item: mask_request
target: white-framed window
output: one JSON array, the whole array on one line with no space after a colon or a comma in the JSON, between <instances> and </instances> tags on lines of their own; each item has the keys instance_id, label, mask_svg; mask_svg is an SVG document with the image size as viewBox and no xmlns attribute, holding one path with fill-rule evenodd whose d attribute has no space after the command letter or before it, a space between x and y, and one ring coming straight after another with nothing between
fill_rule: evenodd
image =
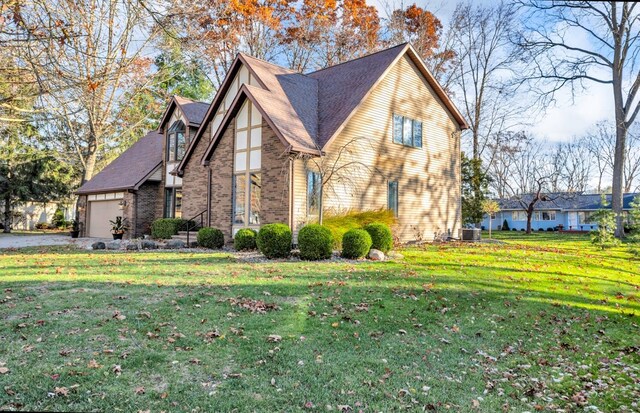
<instances>
[{"instance_id":1,"label":"white-framed window","mask_svg":"<svg viewBox=\"0 0 640 413\"><path fill-rule=\"evenodd\" d=\"M185 150L185 143L186 145L185 136L185 125L180 119L171 126L167 133L167 161L171 162L175 161L179 161L183 158Z\"/></svg>"},{"instance_id":2,"label":"white-framed window","mask_svg":"<svg viewBox=\"0 0 640 413\"><path fill-rule=\"evenodd\" d=\"M556 211L535 211L534 213L533 220L536 221L552 221L556 220Z\"/></svg>"},{"instance_id":3,"label":"white-framed window","mask_svg":"<svg viewBox=\"0 0 640 413\"><path fill-rule=\"evenodd\" d=\"M578 223L581 224L590 224L595 223L592 217L593 217L594 211L580 211L576 214L578 214Z\"/></svg>"},{"instance_id":4,"label":"white-framed window","mask_svg":"<svg viewBox=\"0 0 640 413\"><path fill-rule=\"evenodd\" d=\"M512 211L512 221L526 221L527 219L527 215L526 211Z\"/></svg>"},{"instance_id":5,"label":"white-framed window","mask_svg":"<svg viewBox=\"0 0 640 413\"><path fill-rule=\"evenodd\" d=\"M236 117L236 125L234 151L234 176L233 199L233 224L239 226L260 225L261 201L261 189L262 185L261 174L261 154L262 116L248 99L243 105Z\"/></svg>"},{"instance_id":6,"label":"white-framed window","mask_svg":"<svg viewBox=\"0 0 640 413\"><path fill-rule=\"evenodd\" d=\"M399 144L406 146L418 148L422 148L422 123L423 122L396 114L393 114L393 142Z\"/></svg>"},{"instance_id":7,"label":"white-framed window","mask_svg":"<svg viewBox=\"0 0 640 413\"><path fill-rule=\"evenodd\" d=\"M165 188L165 197L164 218L182 218L182 213L181 211L182 207L182 192L181 188Z\"/></svg>"}]
</instances>

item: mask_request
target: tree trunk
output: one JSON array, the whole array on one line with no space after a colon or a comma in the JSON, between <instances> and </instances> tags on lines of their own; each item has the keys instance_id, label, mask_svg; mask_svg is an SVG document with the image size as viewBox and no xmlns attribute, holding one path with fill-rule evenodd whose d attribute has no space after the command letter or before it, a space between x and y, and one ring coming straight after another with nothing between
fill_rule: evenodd
<instances>
[{"instance_id":1,"label":"tree trunk","mask_svg":"<svg viewBox=\"0 0 640 413\"><path fill-rule=\"evenodd\" d=\"M616 104L615 112L616 122L616 139L614 157L612 188L612 209L616 216L616 224L615 237L620 238L624 237L623 220L623 182L627 129L622 105ZM615 88L616 78L614 75L614 101L618 103L619 88ZM616 80L620 83L620 78Z\"/></svg>"},{"instance_id":2,"label":"tree trunk","mask_svg":"<svg viewBox=\"0 0 640 413\"><path fill-rule=\"evenodd\" d=\"M533 203L528 206L527 211L527 219L526 234L531 234L532 230L532 223L531 225L534 208L535 203Z\"/></svg>"},{"instance_id":3,"label":"tree trunk","mask_svg":"<svg viewBox=\"0 0 640 413\"><path fill-rule=\"evenodd\" d=\"M4 226L3 233L10 233L11 231L11 205L10 198L9 194L6 194L4 200L4 214L3 224Z\"/></svg>"},{"instance_id":4,"label":"tree trunk","mask_svg":"<svg viewBox=\"0 0 640 413\"><path fill-rule=\"evenodd\" d=\"M84 168L81 185L88 181L93 177L97 160L97 146L96 139L97 138L93 137L88 147L86 156L84 164Z\"/></svg>"}]
</instances>

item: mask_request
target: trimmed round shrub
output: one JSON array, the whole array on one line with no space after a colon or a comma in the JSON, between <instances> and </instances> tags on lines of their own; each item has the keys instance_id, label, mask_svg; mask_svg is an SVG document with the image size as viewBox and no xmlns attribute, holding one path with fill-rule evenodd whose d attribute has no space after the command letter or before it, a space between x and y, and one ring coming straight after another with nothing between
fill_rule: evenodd
<instances>
[{"instance_id":1,"label":"trimmed round shrub","mask_svg":"<svg viewBox=\"0 0 640 413\"><path fill-rule=\"evenodd\" d=\"M234 247L237 251L248 250L252 250L256 249L256 238L258 233L254 229L246 228L238 230L234 238Z\"/></svg>"},{"instance_id":2,"label":"trimmed round shrub","mask_svg":"<svg viewBox=\"0 0 640 413\"><path fill-rule=\"evenodd\" d=\"M172 235L176 235L181 230L185 230L187 227L187 220L176 218L164 218L153 221L151 228L151 234L153 238L158 239L170 239ZM189 221L189 226L193 231L194 225L194 221Z\"/></svg>"},{"instance_id":3,"label":"trimmed round shrub","mask_svg":"<svg viewBox=\"0 0 640 413\"><path fill-rule=\"evenodd\" d=\"M342 256L351 259L357 259L366 256L370 249L372 244L371 237L368 232L362 229L351 229L344 234L342 241Z\"/></svg>"},{"instance_id":4,"label":"trimmed round shrub","mask_svg":"<svg viewBox=\"0 0 640 413\"><path fill-rule=\"evenodd\" d=\"M372 244L371 248L380 250L386 254L392 248L393 244L393 236L390 228L386 225L382 223L373 223L366 225L363 229L368 232L372 240Z\"/></svg>"},{"instance_id":5,"label":"trimmed round shrub","mask_svg":"<svg viewBox=\"0 0 640 413\"><path fill-rule=\"evenodd\" d=\"M298 237L298 246L300 250L300 257L305 260L318 260L327 259L332 256L333 236L330 230L322 225L314 224L304 226L299 232Z\"/></svg>"},{"instance_id":6,"label":"trimmed round shrub","mask_svg":"<svg viewBox=\"0 0 640 413\"><path fill-rule=\"evenodd\" d=\"M221 230L215 228L205 227L198 230L197 237L197 241L198 245L205 248L216 249L221 249L224 245L224 236Z\"/></svg>"},{"instance_id":7,"label":"trimmed round shrub","mask_svg":"<svg viewBox=\"0 0 640 413\"><path fill-rule=\"evenodd\" d=\"M279 223L275 223L271 224L267 224L261 227L256 239L257 246L260 252L268 258L284 258L289 256L291 250L292 238L292 232L288 225Z\"/></svg>"}]
</instances>

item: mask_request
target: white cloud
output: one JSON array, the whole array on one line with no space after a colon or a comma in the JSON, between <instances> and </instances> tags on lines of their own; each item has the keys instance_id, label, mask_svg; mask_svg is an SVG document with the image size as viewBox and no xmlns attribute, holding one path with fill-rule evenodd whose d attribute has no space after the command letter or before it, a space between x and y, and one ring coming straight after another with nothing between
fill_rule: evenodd
<instances>
[{"instance_id":1,"label":"white cloud","mask_svg":"<svg viewBox=\"0 0 640 413\"><path fill-rule=\"evenodd\" d=\"M577 94L572 104L569 88L560 92L557 104L549 108L540 116L531 129L534 135L553 141L567 141L573 136L583 135L599 121L613 118L613 99L611 86L597 83L589 83L587 91Z\"/></svg>"}]
</instances>

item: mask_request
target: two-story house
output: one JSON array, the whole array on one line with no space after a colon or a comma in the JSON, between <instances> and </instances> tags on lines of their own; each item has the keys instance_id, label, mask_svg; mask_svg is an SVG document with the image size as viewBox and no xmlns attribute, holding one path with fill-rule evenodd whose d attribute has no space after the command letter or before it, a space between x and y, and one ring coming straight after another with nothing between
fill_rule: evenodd
<instances>
[{"instance_id":1,"label":"two-story house","mask_svg":"<svg viewBox=\"0 0 640 413\"><path fill-rule=\"evenodd\" d=\"M456 234L461 225L460 183L460 131L468 126L464 119L413 48L407 43L389 49L308 74L303 74L242 54L238 55L174 173L182 179L182 212L185 219L202 213L207 224L222 230L228 241L239 228L258 228L264 223L281 222L290 225L296 231L306 223L316 221L321 211L337 213L349 210L391 209L398 216L400 240L430 239L447 234Z\"/></svg>"},{"instance_id":2,"label":"two-story house","mask_svg":"<svg viewBox=\"0 0 640 413\"><path fill-rule=\"evenodd\" d=\"M211 104L190 101L177 97L171 101L156 131L150 133L124 153L78 191L81 220L85 223L84 236L109 236L108 220L118 215L128 218L133 228L126 236L134 237L149 233L150 222L159 217L201 218L205 225L221 228L228 242L239 228L258 228L265 223L280 222L290 225L295 233L306 223L317 221L320 215L355 210L391 209L398 216L400 240L428 239L457 232L461 225L460 182L460 131L468 127L464 119L413 48L407 43L311 73L304 74L242 54L237 56Z\"/></svg>"}]
</instances>

